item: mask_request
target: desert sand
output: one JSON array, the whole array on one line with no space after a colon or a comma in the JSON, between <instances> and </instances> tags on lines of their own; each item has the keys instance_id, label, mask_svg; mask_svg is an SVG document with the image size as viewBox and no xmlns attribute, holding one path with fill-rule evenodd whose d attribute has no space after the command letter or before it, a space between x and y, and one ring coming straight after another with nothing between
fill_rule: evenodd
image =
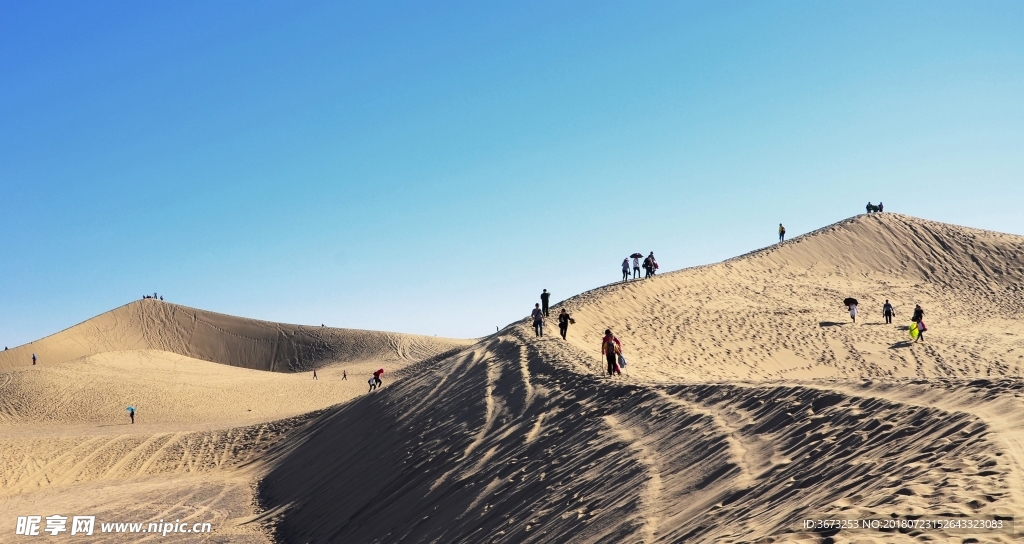
<instances>
[{"instance_id":1,"label":"desert sand","mask_svg":"<svg viewBox=\"0 0 1024 544\"><path fill-rule=\"evenodd\" d=\"M85 512L110 521L192 520L213 523L213 534L148 537L159 541L260 542L1018 542L1009 518L1024 512L1024 327L1021 322L1024 238L886 213L859 216L728 261L600 287L553 306L546 336L538 338L525 319L481 340L465 341L251 321L150 300L136 302L0 356L0 513L9 536L17 515ZM1005 521L1003 531L939 529L863 530L801 530L802 520L829 518L924 519L941 516ZM629 363L623 376L604 377L599 340L607 327L617 334ZM906 329L915 303L923 306L928 329L923 342L912 343ZM366 394L367 374L382 364L389 369L384 389ZM577 322L562 341L553 316L564 306ZM134 542L148 535L97 534L93 541ZM888 298L899 312L891 325L883 324L880 305ZM855 324L841 301L848 296L861 301ZM138 423L127 426L124 404L138 406Z\"/></svg>"}]
</instances>

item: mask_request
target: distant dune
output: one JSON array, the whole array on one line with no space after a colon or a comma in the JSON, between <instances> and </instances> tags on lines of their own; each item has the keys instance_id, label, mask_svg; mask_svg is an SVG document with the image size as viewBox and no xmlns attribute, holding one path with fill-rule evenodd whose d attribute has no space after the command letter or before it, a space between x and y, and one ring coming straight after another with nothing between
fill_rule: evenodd
<instances>
[{"instance_id":1,"label":"distant dune","mask_svg":"<svg viewBox=\"0 0 1024 544\"><path fill-rule=\"evenodd\" d=\"M237 317L200 310L153 299L146 299L133 302L37 341L0 353L0 370L31 365L31 357L34 352L42 365L57 364L106 352L130 350L161 350L192 358L245 368L283 372L306 371L325 364L366 360L399 361L409 362L431 356L466 342L425 336L325 327L282 324Z\"/></svg>"},{"instance_id":2,"label":"distant dune","mask_svg":"<svg viewBox=\"0 0 1024 544\"><path fill-rule=\"evenodd\" d=\"M1024 514L1024 328L1021 324L1024 238L889 214L856 217L728 261L595 289L560 303L577 321L563 342L552 317L545 337L537 338L525 319L479 341L446 340L395 334L282 325L212 314L156 301L140 301L0 356L0 503L5 520L22 512L82 510L114 521L145 521L158 517L213 522L216 542L920 542L1017 542L1013 531L801 529L804 520L842 516L902 521L943 516L1001 521ZM628 362L624 376L604 377L599 338L608 327L621 339ZM915 304L923 306L928 329L924 343L912 343L905 329ZM387 361L386 387L366 395L366 376ZM139 424L127 425L122 404L139 403ZM855 325L841 300L857 297L861 312ZM892 325L880 318L885 298L899 311ZM24 356L34 350L44 363L26 368ZM131 542L138 540L109 534L98 541ZM172 535L160 541L192 542L190 535ZM319 368L319 380L295 371ZM358 379L341 381L343 369Z\"/></svg>"}]
</instances>

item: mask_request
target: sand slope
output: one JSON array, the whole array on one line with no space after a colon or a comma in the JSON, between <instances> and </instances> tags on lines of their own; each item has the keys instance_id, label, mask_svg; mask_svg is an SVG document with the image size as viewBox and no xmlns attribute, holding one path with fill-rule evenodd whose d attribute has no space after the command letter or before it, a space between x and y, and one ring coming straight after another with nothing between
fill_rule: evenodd
<instances>
[{"instance_id":1,"label":"sand slope","mask_svg":"<svg viewBox=\"0 0 1024 544\"><path fill-rule=\"evenodd\" d=\"M261 525L253 523L252 488L265 465L302 440L300 430L313 423L322 409L367 393L366 381L375 369L385 366L387 386L402 376L403 368L418 360L456 352L472 342L379 332L274 324L200 311L147 299L123 307L41 340L0 355L0 470L0 518L5 532L19 515L69 513L97 515L102 521L149 522L164 519L213 523L216 533L200 539L218 542L267 542ZM107 534L94 537L95 542L136 542L141 536ZM169 535L160 541L196 542L196 535ZM130 426L125 409L128 404L138 408L136 424ZM25 353L38 353L39 365L24 364ZM318 367L318 379L313 381L311 372L287 372Z\"/></svg>"},{"instance_id":2,"label":"sand slope","mask_svg":"<svg viewBox=\"0 0 1024 544\"><path fill-rule=\"evenodd\" d=\"M665 274L651 280L606 286L563 302L578 323L570 333L569 342L593 356L595 372L604 329L611 328L624 345L632 377L647 381L697 381L731 379L780 379L1021 376L1024 365L1024 296L1024 237L970 229L887 213L859 216L784 243L721 263ZM929 330L924 344L911 345L906 329L915 304L923 305ZM841 301L849 296L860 300L858 324L853 324ZM899 312L892 325L884 325L880 309L887 298Z\"/></svg>"},{"instance_id":3,"label":"sand slope","mask_svg":"<svg viewBox=\"0 0 1024 544\"><path fill-rule=\"evenodd\" d=\"M1021 432L1024 386L1019 378L1018 283L1024 238L890 215L850 219L796 240L723 263L667 274L652 280L597 289L565 302L577 321L567 342L552 336L537 339L524 320L452 358L416 366L409 378L388 391L331 409L296 449L278 460L259 486L259 504L275 513L267 526L280 542L681 542L818 541L826 537L867 542L922 539L1012 541L1009 534L958 535L951 532L800 532L801 518L837 515L1009 515L1024 508L1024 451ZM857 325L843 324L843 297L859 297L866 311L890 297L905 320L916 301L925 306L931 329L925 345L907 346L899 322L884 327L874 315ZM632 362L624 379L600 377L599 334L610 325L624 342Z\"/></svg>"},{"instance_id":4,"label":"sand slope","mask_svg":"<svg viewBox=\"0 0 1024 544\"><path fill-rule=\"evenodd\" d=\"M329 363L368 360L410 362L431 356L466 342L441 338L382 332L282 324L230 316L151 299L133 302L50 336L0 353L0 370L31 365L31 356L35 352L41 365L57 364L100 353L129 350L161 350L197 359L253 369L284 372L308 370Z\"/></svg>"}]
</instances>

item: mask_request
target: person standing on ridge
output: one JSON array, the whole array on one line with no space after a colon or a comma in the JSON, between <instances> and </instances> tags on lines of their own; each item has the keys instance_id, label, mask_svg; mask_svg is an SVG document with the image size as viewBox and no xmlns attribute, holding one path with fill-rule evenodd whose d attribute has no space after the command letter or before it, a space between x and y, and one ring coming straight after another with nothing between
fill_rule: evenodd
<instances>
[{"instance_id":1,"label":"person standing on ridge","mask_svg":"<svg viewBox=\"0 0 1024 544\"><path fill-rule=\"evenodd\" d=\"M540 296L542 303L542 310L545 317L549 317L549 304L550 292L549 294L545 288Z\"/></svg>"},{"instance_id":2,"label":"person standing on ridge","mask_svg":"<svg viewBox=\"0 0 1024 544\"><path fill-rule=\"evenodd\" d=\"M628 258L625 258L622 263L622 271L623 277L622 281L624 282L629 280L630 272L630 267Z\"/></svg>"},{"instance_id":3,"label":"person standing on ridge","mask_svg":"<svg viewBox=\"0 0 1024 544\"><path fill-rule=\"evenodd\" d=\"M536 336L543 336L543 312L540 308L540 304L538 302L533 310L531 314L533 321L533 326L535 330Z\"/></svg>"},{"instance_id":4,"label":"person standing on ridge","mask_svg":"<svg viewBox=\"0 0 1024 544\"><path fill-rule=\"evenodd\" d=\"M633 279L638 279L640 275L640 264L639 257L635 255L641 255L635 253L632 259Z\"/></svg>"},{"instance_id":5,"label":"person standing on ridge","mask_svg":"<svg viewBox=\"0 0 1024 544\"><path fill-rule=\"evenodd\" d=\"M783 243L786 232L786 230L782 223L781 222L779 225L778 231L779 237L779 243Z\"/></svg>"},{"instance_id":6,"label":"person standing on ridge","mask_svg":"<svg viewBox=\"0 0 1024 544\"><path fill-rule=\"evenodd\" d=\"M560 334L564 341L566 339L567 331L570 323L572 322L570 314L563 307L558 317Z\"/></svg>"},{"instance_id":7,"label":"person standing on ridge","mask_svg":"<svg viewBox=\"0 0 1024 544\"><path fill-rule=\"evenodd\" d=\"M886 299L882 309L884 318L887 325L892 323L892 318L895 314L895 311L893 307L890 303L888 299Z\"/></svg>"},{"instance_id":8,"label":"person standing on ridge","mask_svg":"<svg viewBox=\"0 0 1024 544\"><path fill-rule=\"evenodd\" d=\"M605 334L602 340L602 355L606 357L608 375L611 376L617 374L621 375L621 370L619 369L617 359L619 354L621 354L621 343L612 333L610 329L606 329Z\"/></svg>"},{"instance_id":9,"label":"person standing on ridge","mask_svg":"<svg viewBox=\"0 0 1024 544\"><path fill-rule=\"evenodd\" d=\"M884 207L882 202L880 201L877 207L879 213L883 212L884 211Z\"/></svg>"},{"instance_id":10,"label":"person standing on ridge","mask_svg":"<svg viewBox=\"0 0 1024 544\"><path fill-rule=\"evenodd\" d=\"M869 201L866 206L866 213L872 213L872 211L874 207Z\"/></svg>"},{"instance_id":11,"label":"person standing on ridge","mask_svg":"<svg viewBox=\"0 0 1024 544\"><path fill-rule=\"evenodd\" d=\"M653 277L656 273L659 267L659 266L653 253L653 251L651 251L648 257L650 264L650 275Z\"/></svg>"}]
</instances>

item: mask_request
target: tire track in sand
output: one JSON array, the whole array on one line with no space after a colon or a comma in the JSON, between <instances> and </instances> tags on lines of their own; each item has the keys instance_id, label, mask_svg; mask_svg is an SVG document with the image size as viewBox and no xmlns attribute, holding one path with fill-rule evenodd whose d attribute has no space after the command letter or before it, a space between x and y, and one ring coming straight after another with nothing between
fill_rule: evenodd
<instances>
[{"instance_id":1,"label":"tire track in sand","mask_svg":"<svg viewBox=\"0 0 1024 544\"><path fill-rule=\"evenodd\" d=\"M637 431L621 423L615 416L607 415L602 419L619 441L625 443L632 452L637 460L644 468L648 476L644 487L639 496L644 523L643 527L644 541L650 543L656 540L660 519L657 513L662 510L661 498L664 489L661 475L660 466L652 450L643 438Z\"/></svg>"}]
</instances>

